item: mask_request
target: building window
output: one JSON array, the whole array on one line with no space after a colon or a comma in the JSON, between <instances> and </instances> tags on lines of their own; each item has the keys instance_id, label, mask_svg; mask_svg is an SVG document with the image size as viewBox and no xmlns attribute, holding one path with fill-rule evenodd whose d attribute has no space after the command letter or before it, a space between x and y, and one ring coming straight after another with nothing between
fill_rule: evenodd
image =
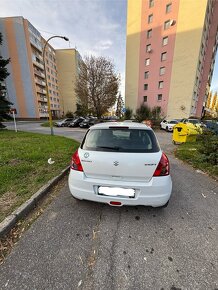
<instances>
[{"instance_id":1,"label":"building window","mask_svg":"<svg viewBox=\"0 0 218 290\"><path fill-rule=\"evenodd\" d=\"M149 75L149 71L146 71L144 74L144 78L147 79L148 79Z\"/></svg>"},{"instance_id":2,"label":"building window","mask_svg":"<svg viewBox=\"0 0 218 290\"><path fill-rule=\"evenodd\" d=\"M163 36L162 42L163 47L164 46L168 44L168 36L164 37Z\"/></svg>"},{"instance_id":3,"label":"building window","mask_svg":"<svg viewBox=\"0 0 218 290\"><path fill-rule=\"evenodd\" d=\"M168 20L164 22L164 30L165 30L169 29L170 25L170 20Z\"/></svg>"},{"instance_id":4,"label":"building window","mask_svg":"<svg viewBox=\"0 0 218 290\"><path fill-rule=\"evenodd\" d=\"M152 29L151 29L147 31L147 38L151 38L152 34Z\"/></svg>"},{"instance_id":5,"label":"building window","mask_svg":"<svg viewBox=\"0 0 218 290\"><path fill-rule=\"evenodd\" d=\"M164 88L163 87L164 82L163 81L159 81L158 88L160 89Z\"/></svg>"},{"instance_id":6,"label":"building window","mask_svg":"<svg viewBox=\"0 0 218 290\"><path fill-rule=\"evenodd\" d=\"M153 21L153 14L150 14L148 17L148 23L152 23Z\"/></svg>"},{"instance_id":7,"label":"building window","mask_svg":"<svg viewBox=\"0 0 218 290\"><path fill-rule=\"evenodd\" d=\"M157 100L160 101L162 100L162 94L158 94L157 96Z\"/></svg>"},{"instance_id":8,"label":"building window","mask_svg":"<svg viewBox=\"0 0 218 290\"><path fill-rule=\"evenodd\" d=\"M172 3L170 3L166 5L166 13L172 12L171 11L172 7Z\"/></svg>"},{"instance_id":9,"label":"building window","mask_svg":"<svg viewBox=\"0 0 218 290\"><path fill-rule=\"evenodd\" d=\"M201 69L201 61L199 59L198 68L199 72Z\"/></svg>"},{"instance_id":10,"label":"building window","mask_svg":"<svg viewBox=\"0 0 218 290\"><path fill-rule=\"evenodd\" d=\"M148 90L148 84L144 84L144 90Z\"/></svg>"},{"instance_id":11,"label":"building window","mask_svg":"<svg viewBox=\"0 0 218 290\"><path fill-rule=\"evenodd\" d=\"M153 7L154 5L154 0L149 0L149 8Z\"/></svg>"},{"instance_id":12,"label":"building window","mask_svg":"<svg viewBox=\"0 0 218 290\"><path fill-rule=\"evenodd\" d=\"M146 45L146 52L151 52L151 44L147 44L149 45Z\"/></svg>"},{"instance_id":13,"label":"building window","mask_svg":"<svg viewBox=\"0 0 218 290\"><path fill-rule=\"evenodd\" d=\"M146 58L148 59L145 59L145 64L146 66L150 65L150 58Z\"/></svg>"},{"instance_id":14,"label":"building window","mask_svg":"<svg viewBox=\"0 0 218 290\"><path fill-rule=\"evenodd\" d=\"M165 67L160 67L160 75L164 75L165 73Z\"/></svg>"},{"instance_id":15,"label":"building window","mask_svg":"<svg viewBox=\"0 0 218 290\"><path fill-rule=\"evenodd\" d=\"M165 61L167 56L167 52L163 52L162 54L161 52L161 61Z\"/></svg>"},{"instance_id":16,"label":"building window","mask_svg":"<svg viewBox=\"0 0 218 290\"><path fill-rule=\"evenodd\" d=\"M144 102L147 102L147 96L142 97L144 98Z\"/></svg>"}]
</instances>

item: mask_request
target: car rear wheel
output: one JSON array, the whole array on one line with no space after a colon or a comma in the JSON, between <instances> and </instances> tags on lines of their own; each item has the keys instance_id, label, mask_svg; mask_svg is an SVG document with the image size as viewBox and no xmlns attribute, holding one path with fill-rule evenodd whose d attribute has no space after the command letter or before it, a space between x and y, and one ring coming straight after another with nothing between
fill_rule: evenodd
<instances>
[{"instance_id":1,"label":"car rear wheel","mask_svg":"<svg viewBox=\"0 0 218 290\"><path fill-rule=\"evenodd\" d=\"M169 203L169 201L164 205L156 208L161 209L162 209L167 207Z\"/></svg>"}]
</instances>

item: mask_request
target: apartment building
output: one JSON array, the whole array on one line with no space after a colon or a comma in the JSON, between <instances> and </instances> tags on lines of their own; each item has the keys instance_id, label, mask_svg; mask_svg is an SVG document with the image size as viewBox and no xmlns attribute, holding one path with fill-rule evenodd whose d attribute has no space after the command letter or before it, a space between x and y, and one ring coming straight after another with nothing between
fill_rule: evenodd
<instances>
[{"instance_id":1,"label":"apartment building","mask_svg":"<svg viewBox=\"0 0 218 290\"><path fill-rule=\"evenodd\" d=\"M48 89L48 94L49 94L52 116L57 117L59 117L63 115L62 99L59 90L58 73L57 66L56 51L49 43L46 45L45 54L45 61L46 73ZM43 40L42 38L43 47L45 43L45 42L44 38Z\"/></svg>"},{"instance_id":2,"label":"apartment building","mask_svg":"<svg viewBox=\"0 0 218 290\"><path fill-rule=\"evenodd\" d=\"M210 94L209 92L206 104L206 113L214 117L218 117L218 96L217 92L214 93L210 91Z\"/></svg>"},{"instance_id":3,"label":"apartment building","mask_svg":"<svg viewBox=\"0 0 218 290\"><path fill-rule=\"evenodd\" d=\"M134 110L144 103L150 107L159 106L162 108L162 116L169 118L182 118L195 115L201 117L203 113L211 81L217 48L218 38L217 28L218 24L218 1L210 0L193 1L187 0L128 0L127 27L126 66L126 83L125 90L126 106Z\"/></svg>"},{"instance_id":4,"label":"apartment building","mask_svg":"<svg viewBox=\"0 0 218 290\"><path fill-rule=\"evenodd\" d=\"M8 66L8 71L10 74L5 81L6 85L8 98L13 104L17 111L17 117L23 119L33 119L48 118L48 103L46 92L46 83L43 58L43 46L45 42L40 33L28 20L20 16L17 17L12 17L0 18L0 31L3 36L3 42L0 51L1 55L5 58L10 58L10 63ZM48 44L46 51L45 62L48 83L49 95L51 102L51 107L52 115L58 117L62 115L62 111L58 86L58 80L56 63L55 50Z\"/></svg>"},{"instance_id":5,"label":"apartment building","mask_svg":"<svg viewBox=\"0 0 218 290\"><path fill-rule=\"evenodd\" d=\"M59 77L59 88L62 99L63 114L65 114L69 111L71 112L75 112L77 108L76 107L77 98L75 90L76 79L78 74L79 66L79 62L83 60L82 59L79 53L76 49L57 49L56 52L57 65L58 69Z\"/></svg>"}]
</instances>

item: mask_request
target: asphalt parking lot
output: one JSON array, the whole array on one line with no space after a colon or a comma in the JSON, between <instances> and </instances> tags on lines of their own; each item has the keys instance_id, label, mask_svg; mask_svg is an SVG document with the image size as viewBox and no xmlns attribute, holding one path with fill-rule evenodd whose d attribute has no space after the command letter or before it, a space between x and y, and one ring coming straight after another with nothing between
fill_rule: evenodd
<instances>
[{"instance_id":1,"label":"asphalt parking lot","mask_svg":"<svg viewBox=\"0 0 218 290\"><path fill-rule=\"evenodd\" d=\"M217 209L218 183L206 175L193 169L173 156L174 146L171 141L171 133L157 132L157 136L162 147L170 159L173 184L173 194L168 207L161 210L143 207L124 207L118 208L86 201L76 201L70 195L66 181L59 194L31 227L22 237L0 268L0 289L138 289L181 290L190 289L218 289L218 220ZM86 130L62 128L55 128L56 134L64 134L80 141ZM47 129L34 125L35 132Z\"/></svg>"}]
</instances>

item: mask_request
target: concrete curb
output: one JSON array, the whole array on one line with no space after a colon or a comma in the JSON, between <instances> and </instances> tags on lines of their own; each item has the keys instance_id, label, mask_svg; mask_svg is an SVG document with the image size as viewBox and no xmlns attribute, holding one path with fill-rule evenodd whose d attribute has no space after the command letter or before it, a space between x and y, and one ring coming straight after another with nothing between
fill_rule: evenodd
<instances>
[{"instance_id":1,"label":"concrete curb","mask_svg":"<svg viewBox=\"0 0 218 290\"><path fill-rule=\"evenodd\" d=\"M59 180L63 178L69 170L70 166L69 166L62 170L60 174L52 179L48 182L42 187L25 202L8 216L0 223L0 238L1 238L11 230L19 220L27 215L37 204L40 199L45 196L52 187L57 184Z\"/></svg>"}]
</instances>

